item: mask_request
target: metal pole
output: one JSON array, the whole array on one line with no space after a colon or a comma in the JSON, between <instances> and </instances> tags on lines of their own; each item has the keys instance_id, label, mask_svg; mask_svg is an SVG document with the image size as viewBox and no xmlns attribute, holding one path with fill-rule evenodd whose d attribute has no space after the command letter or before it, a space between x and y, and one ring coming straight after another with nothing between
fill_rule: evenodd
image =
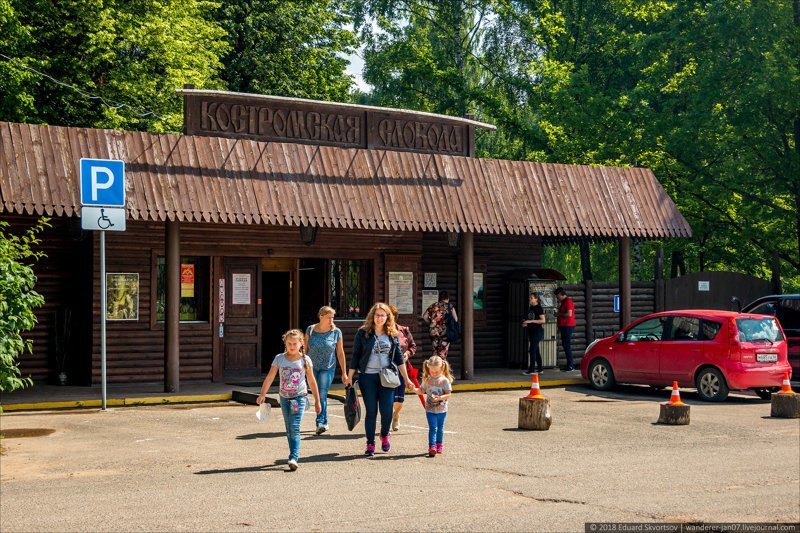
<instances>
[{"instance_id":1,"label":"metal pole","mask_svg":"<svg viewBox=\"0 0 800 533\"><path fill-rule=\"evenodd\" d=\"M107 397L106 382L106 310L107 306L106 285L105 239L105 231L100 231L100 266L101 288L101 358L101 379L102 401L101 409L106 410Z\"/></svg>"}]
</instances>

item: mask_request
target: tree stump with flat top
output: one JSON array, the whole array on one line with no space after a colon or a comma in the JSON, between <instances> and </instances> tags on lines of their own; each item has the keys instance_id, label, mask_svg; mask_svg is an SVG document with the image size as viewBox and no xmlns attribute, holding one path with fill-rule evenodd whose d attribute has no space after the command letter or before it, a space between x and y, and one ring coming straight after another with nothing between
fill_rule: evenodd
<instances>
[{"instance_id":1,"label":"tree stump with flat top","mask_svg":"<svg viewBox=\"0 0 800 533\"><path fill-rule=\"evenodd\" d=\"M659 417L657 423L669 425L689 425L690 421L690 406L685 404L661 404Z\"/></svg>"},{"instance_id":2,"label":"tree stump with flat top","mask_svg":"<svg viewBox=\"0 0 800 533\"><path fill-rule=\"evenodd\" d=\"M518 428L522 429L537 430L549 430L552 420L550 410L550 399L537 399L521 398L519 402Z\"/></svg>"},{"instance_id":3,"label":"tree stump with flat top","mask_svg":"<svg viewBox=\"0 0 800 533\"><path fill-rule=\"evenodd\" d=\"M788 418L800 418L800 394L783 394L777 393L772 395L771 402L771 417Z\"/></svg>"}]
</instances>

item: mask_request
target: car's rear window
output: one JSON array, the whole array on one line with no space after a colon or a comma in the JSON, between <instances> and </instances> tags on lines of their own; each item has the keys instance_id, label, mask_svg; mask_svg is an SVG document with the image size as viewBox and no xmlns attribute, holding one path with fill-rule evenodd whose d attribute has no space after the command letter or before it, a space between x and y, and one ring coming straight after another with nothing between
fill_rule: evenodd
<instances>
[{"instance_id":1,"label":"car's rear window","mask_svg":"<svg viewBox=\"0 0 800 533\"><path fill-rule=\"evenodd\" d=\"M783 336L779 328L775 319L770 317L763 318L737 318L736 323L739 334L739 341L744 342L773 341L783 340Z\"/></svg>"}]
</instances>

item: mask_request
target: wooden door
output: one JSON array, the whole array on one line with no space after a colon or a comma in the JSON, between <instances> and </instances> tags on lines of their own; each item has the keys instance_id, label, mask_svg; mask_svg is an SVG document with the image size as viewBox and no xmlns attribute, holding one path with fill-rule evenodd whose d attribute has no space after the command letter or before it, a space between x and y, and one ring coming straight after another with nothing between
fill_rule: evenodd
<instances>
[{"instance_id":1,"label":"wooden door","mask_svg":"<svg viewBox=\"0 0 800 533\"><path fill-rule=\"evenodd\" d=\"M258 259L226 259L224 266L226 285L224 332L222 337L223 353L223 371L225 379L261 376L261 355L261 271Z\"/></svg>"}]
</instances>

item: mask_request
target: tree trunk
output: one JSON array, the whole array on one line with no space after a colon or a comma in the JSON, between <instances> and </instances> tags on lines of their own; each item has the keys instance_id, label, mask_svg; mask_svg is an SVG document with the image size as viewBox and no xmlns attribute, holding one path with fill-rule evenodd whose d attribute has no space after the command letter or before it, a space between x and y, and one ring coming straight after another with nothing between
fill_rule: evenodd
<instances>
[{"instance_id":1,"label":"tree trunk","mask_svg":"<svg viewBox=\"0 0 800 533\"><path fill-rule=\"evenodd\" d=\"M800 418L800 394L783 394L777 393L772 395L771 404L771 416L781 418Z\"/></svg>"},{"instance_id":2,"label":"tree trunk","mask_svg":"<svg viewBox=\"0 0 800 533\"><path fill-rule=\"evenodd\" d=\"M660 404L660 414L657 423L671 425L689 425L690 421L690 405L682 405Z\"/></svg>"},{"instance_id":3,"label":"tree trunk","mask_svg":"<svg viewBox=\"0 0 800 533\"><path fill-rule=\"evenodd\" d=\"M519 401L519 407L518 426L520 429L541 430L549 430L552 420L550 412L550 399L537 399L521 398Z\"/></svg>"}]
</instances>

